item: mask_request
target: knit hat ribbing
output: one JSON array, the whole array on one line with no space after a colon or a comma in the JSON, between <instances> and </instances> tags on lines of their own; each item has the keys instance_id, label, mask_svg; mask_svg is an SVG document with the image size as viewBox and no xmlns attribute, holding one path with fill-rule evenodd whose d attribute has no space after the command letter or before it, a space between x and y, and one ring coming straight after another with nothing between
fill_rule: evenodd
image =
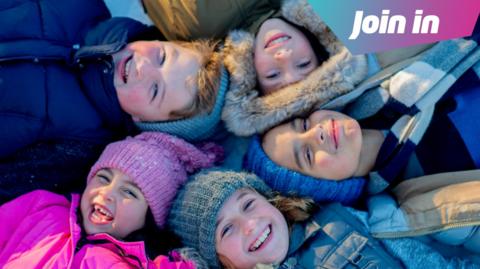
<instances>
[{"instance_id":1,"label":"knit hat ribbing","mask_svg":"<svg viewBox=\"0 0 480 269\"><path fill-rule=\"evenodd\" d=\"M304 175L295 171L290 170L274 163L265 153L261 145L261 140L260 136L256 135L252 139L247 152L244 163L244 168L256 174L266 182L273 190L278 191L284 195L294 195L302 197L310 197L316 202L339 202L343 204L350 205L359 198L363 191L366 183L366 179L362 177L353 177L348 179L336 181L316 178Z\"/></svg>"},{"instance_id":2,"label":"knit hat ribbing","mask_svg":"<svg viewBox=\"0 0 480 269\"><path fill-rule=\"evenodd\" d=\"M221 72L220 83L214 106L213 107L211 112L207 114L200 114L189 118L162 122L135 122L136 126L143 131L153 131L162 132L175 135L191 142L195 142L204 140L210 137L218 131L219 124L221 119L221 115L224 104L226 91L229 87L229 73L222 67Z\"/></svg>"},{"instance_id":3,"label":"knit hat ribbing","mask_svg":"<svg viewBox=\"0 0 480 269\"><path fill-rule=\"evenodd\" d=\"M271 190L263 181L253 174L242 172L235 172L216 168L202 171L191 177L187 183L180 189L173 203L168 220L168 225L181 239L184 245L197 249L202 257L205 258L211 268L221 268L217 255L215 245L215 224L217 220L217 216L226 200L236 191L243 188L252 188L267 198L271 197Z\"/></svg>"},{"instance_id":4,"label":"knit hat ribbing","mask_svg":"<svg viewBox=\"0 0 480 269\"><path fill-rule=\"evenodd\" d=\"M91 169L87 179L87 183L93 178L100 169L107 168L114 168L129 176L129 177L141 190L148 204L156 222L159 227L163 227L171 203L178 189L187 180L187 172L192 172L197 169L202 168L211 167L216 160L221 156L221 148L213 143L205 144L202 148L198 148L178 138L158 132L146 132L131 138L109 144Z\"/></svg>"}]
</instances>

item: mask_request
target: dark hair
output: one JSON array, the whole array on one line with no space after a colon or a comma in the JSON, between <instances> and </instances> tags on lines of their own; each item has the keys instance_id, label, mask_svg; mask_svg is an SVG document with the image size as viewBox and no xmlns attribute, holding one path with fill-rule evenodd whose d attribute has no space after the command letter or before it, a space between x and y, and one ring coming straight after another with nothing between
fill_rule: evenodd
<instances>
[{"instance_id":1,"label":"dark hair","mask_svg":"<svg viewBox=\"0 0 480 269\"><path fill-rule=\"evenodd\" d=\"M296 24L283 17L279 17L279 19L283 20L285 22L294 27L303 33L309 42L314 52L318 62L320 66L320 64L329 58L329 55L325 48L319 41L317 37L309 30L302 26Z\"/></svg>"},{"instance_id":2,"label":"dark hair","mask_svg":"<svg viewBox=\"0 0 480 269\"><path fill-rule=\"evenodd\" d=\"M140 241L144 241L147 254L149 258L153 260L156 257L161 254L166 255L170 250L181 247L180 240L174 233L169 230L165 229L161 229L157 227L157 226L150 208L149 208L146 215L145 223L144 227L138 230L133 232L122 240L127 242Z\"/></svg>"},{"instance_id":3,"label":"dark hair","mask_svg":"<svg viewBox=\"0 0 480 269\"><path fill-rule=\"evenodd\" d=\"M156 40L165 41L166 39L162 33L154 26L148 26L137 32L129 39L129 43L137 41L152 41Z\"/></svg>"}]
</instances>

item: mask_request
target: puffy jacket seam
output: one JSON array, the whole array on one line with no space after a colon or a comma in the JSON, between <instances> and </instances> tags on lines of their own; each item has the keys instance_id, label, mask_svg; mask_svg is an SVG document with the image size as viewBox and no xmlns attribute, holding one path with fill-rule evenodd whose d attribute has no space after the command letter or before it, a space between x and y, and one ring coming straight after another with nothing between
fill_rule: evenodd
<instances>
[{"instance_id":1,"label":"puffy jacket seam","mask_svg":"<svg viewBox=\"0 0 480 269\"><path fill-rule=\"evenodd\" d=\"M38 7L39 17L40 17L41 25L40 24L42 36L43 38L45 35L45 29L44 16L42 6L38 0L36 3Z\"/></svg>"}]
</instances>

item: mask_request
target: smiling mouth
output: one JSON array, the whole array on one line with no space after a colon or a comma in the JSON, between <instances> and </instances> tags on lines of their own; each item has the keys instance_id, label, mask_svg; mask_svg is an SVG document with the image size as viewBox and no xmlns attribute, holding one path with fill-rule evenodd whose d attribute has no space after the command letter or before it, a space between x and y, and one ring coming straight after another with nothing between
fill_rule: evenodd
<instances>
[{"instance_id":1,"label":"smiling mouth","mask_svg":"<svg viewBox=\"0 0 480 269\"><path fill-rule=\"evenodd\" d=\"M266 42L266 43L264 48L268 48L287 41L291 39L291 36L290 36L283 34L277 34L273 36Z\"/></svg>"},{"instance_id":2,"label":"smiling mouth","mask_svg":"<svg viewBox=\"0 0 480 269\"><path fill-rule=\"evenodd\" d=\"M124 67L121 73L123 81L126 84L128 81L129 74L130 72L131 60L133 57L133 55L130 55L125 62Z\"/></svg>"},{"instance_id":3,"label":"smiling mouth","mask_svg":"<svg viewBox=\"0 0 480 269\"><path fill-rule=\"evenodd\" d=\"M96 204L92 207L92 211L89 216L91 221L96 224L106 224L110 222L114 219L113 215L108 209L103 206Z\"/></svg>"},{"instance_id":4,"label":"smiling mouth","mask_svg":"<svg viewBox=\"0 0 480 269\"><path fill-rule=\"evenodd\" d=\"M269 237L271 234L271 225L268 225L267 227L257 239L251 245L248 250L250 251L248 252L253 252L259 249L265 242Z\"/></svg>"},{"instance_id":5,"label":"smiling mouth","mask_svg":"<svg viewBox=\"0 0 480 269\"><path fill-rule=\"evenodd\" d=\"M337 127L334 119L331 119L332 128L331 132L333 133L331 135L333 139L335 147L335 149L338 149L338 142L337 131L336 129Z\"/></svg>"}]
</instances>

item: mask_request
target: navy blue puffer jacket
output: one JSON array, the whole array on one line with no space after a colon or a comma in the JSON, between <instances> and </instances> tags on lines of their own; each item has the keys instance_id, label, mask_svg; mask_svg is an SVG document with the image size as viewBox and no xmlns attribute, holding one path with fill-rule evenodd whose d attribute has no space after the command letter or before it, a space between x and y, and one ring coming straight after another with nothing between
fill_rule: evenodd
<instances>
[{"instance_id":1,"label":"navy blue puffer jacket","mask_svg":"<svg viewBox=\"0 0 480 269\"><path fill-rule=\"evenodd\" d=\"M0 159L5 158L22 148L43 141L78 141L96 144L104 144L134 132L131 118L120 109L113 84L113 65L110 55L124 47L132 36L144 29L144 25L130 19L110 18L109 12L102 0L0 0Z\"/></svg>"}]
</instances>

